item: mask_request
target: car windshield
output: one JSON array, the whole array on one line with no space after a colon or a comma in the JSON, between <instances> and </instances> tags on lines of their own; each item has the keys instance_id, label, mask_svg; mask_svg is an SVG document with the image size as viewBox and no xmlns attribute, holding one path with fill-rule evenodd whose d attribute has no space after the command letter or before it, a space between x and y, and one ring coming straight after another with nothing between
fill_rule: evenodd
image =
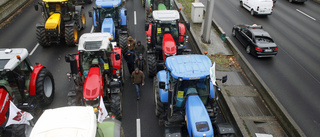
<instances>
[{"instance_id":1,"label":"car windshield","mask_svg":"<svg viewBox=\"0 0 320 137\"><path fill-rule=\"evenodd\" d=\"M261 36L257 36L255 37L256 43L261 44L274 43L274 41L269 37Z\"/></svg>"}]
</instances>

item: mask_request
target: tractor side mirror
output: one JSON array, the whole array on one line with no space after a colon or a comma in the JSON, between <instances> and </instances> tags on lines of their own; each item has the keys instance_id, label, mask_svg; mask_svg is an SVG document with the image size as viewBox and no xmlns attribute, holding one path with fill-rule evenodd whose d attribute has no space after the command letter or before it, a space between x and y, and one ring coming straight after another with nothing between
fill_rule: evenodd
<instances>
[{"instance_id":1,"label":"tractor side mirror","mask_svg":"<svg viewBox=\"0 0 320 137\"><path fill-rule=\"evenodd\" d=\"M37 12L38 10L38 5L36 4L34 4L34 7Z\"/></svg>"},{"instance_id":2,"label":"tractor side mirror","mask_svg":"<svg viewBox=\"0 0 320 137\"><path fill-rule=\"evenodd\" d=\"M227 80L227 75L226 75L222 77L222 83L225 83Z\"/></svg>"},{"instance_id":3,"label":"tractor side mirror","mask_svg":"<svg viewBox=\"0 0 320 137\"><path fill-rule=\"evenodd\" d=\"M65 61L69 63L70 61L70 56L71 58L70 54L66 55L65 56Z\"/></svg>"},{"instance_id":4,"label":"tractor side mirror","mask_svg":"<svg viewBox=\"0 0 320 137\"><path fill-rule=\"evenodd\" d=\"M120 54L115 54L115 58L116 60L120 60Z\"/></svg>"},{"instance_id":5,"label":"tractor side mirror","mask_svg":"<svg viewBox=\"0 0 320 137\"><path fill-rule=\"evenodd\" d=\"M165 82L161 81L159 83L159 88L161 89L165 89Z\"/></svg>"},{"instance_id":6,"label":"tractor side mirror","mask_svg":"<svg viewBox=\"0 0 320 137\"><path fill-rule=\"evenodd\" d=\"M88 12L89 17L93 17L93 15L91 11Z\"/></svg>"},{"instance_id":7,"label":"tractor side mirror","mask_svg":"<svg viewBox=\"0 0 320 137\"><path fill-rule=\"evenodd\" d=\"M148 31L149 29L149 23L145 23L145 31Z\"/></svg>"},{"instance_id":8,"label":"tractor side mirror","mask_svg":"<svg viewBox=\"0 0 320 137\"><path fill-rule=\"evenodd\" d=\"M190 23L188 22L184 23L186 24L186 29L189 30L190 30Z\"/></svg>"}]
</instances>

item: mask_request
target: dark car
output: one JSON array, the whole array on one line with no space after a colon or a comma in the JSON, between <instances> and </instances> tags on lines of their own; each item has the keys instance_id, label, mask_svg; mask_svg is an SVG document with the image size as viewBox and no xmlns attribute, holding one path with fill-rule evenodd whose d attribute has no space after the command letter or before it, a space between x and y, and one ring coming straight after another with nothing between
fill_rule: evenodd
<instances>
[{"instance_id":1,"label":"dark car","mask_svg":"<svg viewBox=\"0 0 320 137\"><path fill-rule=\"evenodd\" d=\"M269 33L262 29L262 27L263 26L254 24L255 25L249 25L243 24L245 25L235 25L232 30L232 35L236 37L243 45L246 49L247 54L253 54L254 56L261 57L270 57L275 56L278 52L278 48L276 44L274 42L272 38L269 34Z\"/></svg>"}]
</instances>

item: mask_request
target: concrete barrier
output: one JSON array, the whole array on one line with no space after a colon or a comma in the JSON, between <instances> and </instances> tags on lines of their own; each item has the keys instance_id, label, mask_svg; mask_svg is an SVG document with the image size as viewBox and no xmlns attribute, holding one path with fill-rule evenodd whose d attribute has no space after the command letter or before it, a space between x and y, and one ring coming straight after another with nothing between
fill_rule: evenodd
<instances>
[{"instance_id":1,"label":"concrete barrier","mask_svg":"<svg viewBox=\"0 0 320 137\"><path fill-rule=\"evenodd\" d=\"M306 136L300 128L284 108L282 105L274 95L273 93L257 73L255 70L239 50L233 43L230 39L231 38L227 37L225 42L231 50L233 52L234 56L237 60L243 71L247 76L248 78L258 91L270 109L271 111L276 117L280 124L284 129L288 136L293 137L306 137ZM217 23L213 20L212 25L216 30L218 32L221 34L225 35L225 32L219 27Z\"/></svg>"},{"instance_id":2,"label":"concrete barrier","mask_svg":"<svg viewBox=\"0 0 320 137\"><path fill-rule=\"evenodd\" d=\"M7 19L12 15L20 8L26 4L26 3L30 1L31 0L2 0L2 5L0 7L0 23L4 22Z\"/></svg>"}]
</instances>

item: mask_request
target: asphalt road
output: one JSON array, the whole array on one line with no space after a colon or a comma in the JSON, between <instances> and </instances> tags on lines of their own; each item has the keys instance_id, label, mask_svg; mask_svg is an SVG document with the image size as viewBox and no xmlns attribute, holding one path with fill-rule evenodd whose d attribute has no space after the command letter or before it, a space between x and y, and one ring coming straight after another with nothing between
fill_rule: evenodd
<instances>
[{"instance_id":1,"label":"asphalt road","mask_svg":"<svg viewBox=\"0 0 320 137\"><path fill-rule=\"evenodd\" d=\"M312 1L308 1L304 4L294 3L290 3L285 0L278 0L275 5L272 15L265 17L250 16L250 12L241 7L238 0L226 0L222 1L215 1L214 8L214 19L232 40L237 46L258 73L266 83L278 99L308 137L314 137L320 135L320 117L319 119L320 111L319 101L320 95L319 91L320 89L320 53L319 55L320 49L320 26L320 6ZM279 52L277 56L272 58L264 58L260 59L252 56L245 53L245 50L241 43L231 35L232 27L237 24L259 24L263 25L264 29L270 33L279 47Z\"/></svg>"},{"instance_id":2,"label":"asphalt road","mask_svg":"<svg viewBox=\"0 0 320 137\"><path fill-rule=\"evenodd\" d=\"M37 41L35 33L36 31L35 24L43 20L40 11L35 11L32 3L27 6L5 27L0 30L0 48L26 48L30 52L34 51L30 58L30 59L33 64L37 62L47 67L53 74L55 82L55 97L53 103L48 107L51 108L62 107L67 105L67 94L74 82L68 80L65 73L70 72L69 64L64 61L64 56L69 53L77 53L77 47L69 47L65 45L56 45L46 48L37 45ZM141 136L145 137L150 136L156 137L164 136L164 129L158 125L158 122L154 112L154 105L152 88L153 80L149 78L146 72L145 86L142 87L141 92L141 99L137 102L135 88L130 82L129 75L126 65L125 67L125 75L126 79L122 101L123 109L122 125L124 129L125 136L129 137L133 137L137 135L137 119L140 119L141 130ZM145 46L144 17L144 10L141 4L141 1L136 1L128 0L127 3L128 16L130 34L138 41L139 39ZM80 34L90 32L92 24L92 20L87 13L95 4L93 3L89 5L84 5L84 9L86 16L86 29L80 31ZM37 2L40 0L36 0L33 2Z\"/></svg>"}]
</instances>

